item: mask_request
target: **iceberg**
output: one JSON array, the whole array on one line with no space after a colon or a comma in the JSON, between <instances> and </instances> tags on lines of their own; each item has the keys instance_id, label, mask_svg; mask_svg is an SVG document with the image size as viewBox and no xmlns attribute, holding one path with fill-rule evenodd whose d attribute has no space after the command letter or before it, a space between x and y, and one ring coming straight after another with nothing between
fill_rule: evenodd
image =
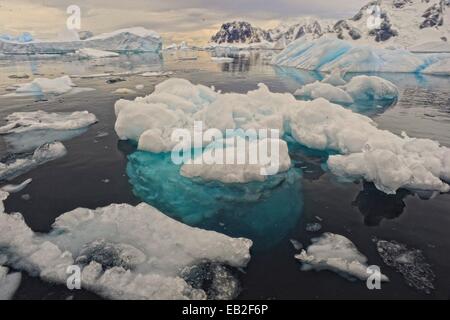
<instances>
[{"instance_id":1,"label":"iceberg","mask_svg":"<svg viewBox=\"0 0 450 320\"><path fill-rule=\"evenodd\" d=\"M50 161L60 158L67 154L67 150L61 142L53 142L51 143L47 143L42 145L35 150L32 155L21 158L17 158L6 162L0 162L0 180L10 180L20 175L33 169L38 166Z\"/></svg>"},{"instance_id":2,"label":"iceberg","mask_svg":"<svg viewBox=\"0 0 450 320\"><path fill-rule=\"evenodd\" d=\"M17 272L9 273L9 269L0 265L0 301L3 300L11 300L20 285L21 281L21 273Z\"/></svg>"},{"instance_id":3,"label":"iceberg","mask_svg":"<svg viewBox=\"0 0 450 320\"><path fill-rule=\"evenodd\" d=\"M272 59L272 64L289 67L293 67L301 69L328 72L338 69L359 73L376 72L397 72L422 73L425 69L430 68L427 73L431 73L432 67L434 65L442 60L448 61L450 54L416 54L406 50L400 49L394 49L392 50L364 45L358 45L328 36L324 36L315 40L310 40L301 38L291 43L280 53ZM446 63L441 66L448 68L444 70L440 70L441 74L445 70L448 74L450 65Z\"/></svg>"},{"instance_id":4,"label":"iceberg","mask_svg":"<svg viewBox=\"0 0 450 320\"><path fill-rule=\"evenodd\" d=\"M140 27L122 29L92 37L85 40L61 41L38 41L20 42L0 39L0 52L4 54L56 54L73 53L78 50L88 48L98 50L120 52L160 52L162 45L162 41L160 35L153 31Z\"/></svg>"},{"instance_id":5,"label":"iceberg","mask_svg":"<svg viewBox=\"0 0 450 320\"><path fill-rule=\"evenodd\" d=\"M21 84L15 85L15 92L3 95L4 97L25 96L34 96L57 95L61 95L67 93L77 93L95 90L90 88L77 88L68 75L52 79L46 78L35 78L32 82Z\"/></svg>"},{"instance_id":6,"label":"iceberg","mask_svg":"<svg viewBox=\"0 0 450 320\"><path fill-rule=\"evenodd\" d=\"M249 249L253 245L250 240L243 238L232 238L219 233L190 227L174 220L152 207L143 203L136 206L125 204L114 204L93 210L81 208L65 213L57 218L50 233L46 234L35 233L26 225L22 216L18 213L10 214L0 213L0 254L6 257L5 265L21 270L49 282L66 284L69 276L68 268L79 267L81 272L81 287L94 292L106 298L117 299L229 299L234 298L238 292L237 281L233 273L233 269L245 267L250 259ZM2 199L6 199L8 193L1 193Z\"/></svg>"},{"instance_id":7,"label":"iceberg","mask_svg":"<svg viewBox=\"0 0 450 320\"><path fill-rule=\"evenodd\" d=\"M50 113L43 111L35 111L31 112L14 112L6 117L7 124L0 128L0 135L2 135L6 143L8 151L15 153L20 153L32 150L46 143L57 141L63 141L71 139L85 132L89 126L97 122L97 119L95 115L86 111L78 111L70 113Z\"/></svg>"},{"instance_id":8,"label":"iceberg","mask_svg":"<svg viewBox=\"0 0 450 320\"><path fill-rule=\"evenodd\" d=\"M350 280L357 279L364 281L368 279L371 274L367 272L368 268L367 259L364 255L360 253L354 244L348 239L341 235L330 233L323 233L320 237L311 239L312 243L306 250L302 250L300 254L294 256L295 258L302 262L302 271L317 270L315 271L327 270L332 271ZM385 282L390 280L386 276L382 274L380 280Z\"/></svg>"},{"instance_id":9,"label":"iceberg","mask_svg":"<svg viewBox=\"0 0 450 320\"><path fill-rule=\"evenodd\" d=\"M331 102L343 104L352 104L354 101L352 97L344 90L342 88L336 87L330 84L317 81L306 85L296 90L294 93L295 96L299 96L308 99L316 99L321 97Z\"/></svg>"},{"instance_id":10,"label":"iceberg","mask_svg":"<svg viewBox=\"0 0 450 320\"><path fill-rule=\"evenodd\" d=\"M310 101L299 101L290 93L273 93L262 83L258 88L245 94L228 93L224 94L202 85L194 85L187 80L172 78L157 85L153 93L145 97L139 97L132 101L120 99L115 104L116 121L115 130L121 140L131 140L137 143L138 149L155 153L171 152L177 142L172 141L171 136L174 130L179 128L192 129L195 121L203 121L203 130L216 129L223 133L228 129L278 129L281 136L291 137L298 143L309 148L338 154L331 155L327 163L329 168L334 174L354 179L364 179L375 184L378 189L387 193L394 193L400 188L415 190L450 192L450 149L433 140L411 138L406 135L399 136L388 131L379 129L371 119L321 98Z\"/></svg>"}]
</instances>

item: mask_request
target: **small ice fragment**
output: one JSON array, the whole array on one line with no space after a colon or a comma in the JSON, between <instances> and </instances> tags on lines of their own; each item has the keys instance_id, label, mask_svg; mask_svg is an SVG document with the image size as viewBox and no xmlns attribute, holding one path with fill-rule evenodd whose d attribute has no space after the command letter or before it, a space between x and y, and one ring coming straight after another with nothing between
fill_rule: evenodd
<instances>
[{"instance_id":1,"label":"small ice fragment","mask_svg":"<svg viewBox=\"0 0 450 320\"><path fill-rule=\"evenodd\" d=\"M136 92L134 90L126 88L120 88L116 89L113 93L118 94L128 95L129 94L135 94Z\"/></svg>"},{"instance_id":2,"label":"small ice fragment","mask_svg":"<svg viewBox=\"0 0 450 320\"><path fill-rule=\"evenodd\" d=\"M21 198L26 201L30 200L31 198L32 197L28 194L25 194L21 195Z\"/></svg>"},{"instance_id":3,"label":"small ice fragment","mask_svg":"<svg viewBox=\"0 0 450 320\"><path fill-rule=\"evenodd\" d=\"M10 184L2 186L0 189L5 192L12 193L20 192L22 190L30 183L31 183L32 179L30 178L17 185Z\"/></svg>"},{"instance_id":4,"label":"small ice fragment","mask_svg":"<svg viewBox=\"0 0 450 320\"><path fill-rule=\"evenodd\" d=\"M143 84L139 84L135 86L136 90L143 90L145 86Z\"/></svg>"},{"instance_id":5,"label":"small ice fragment","mask_svg":"<svg viewBox=\"0 0 450 320\"><path fill-rule=\"evenodd\" d=\"M321 230L322 228L321 224L317 223L308 223L305 228L306 231L311 232L317 232Z\"/></svg>"},{"instance_id":6,"label":"small ice fragment","mask_svg":"<svg viewBox=\"0 0 450 320\"><path fill-rule=\"evenodd\" d=\"M303 244L298 241L294 239L290 239L290 241L293 246L296 250L299 250L303 249Z\"/></svg>"}]
</instances>

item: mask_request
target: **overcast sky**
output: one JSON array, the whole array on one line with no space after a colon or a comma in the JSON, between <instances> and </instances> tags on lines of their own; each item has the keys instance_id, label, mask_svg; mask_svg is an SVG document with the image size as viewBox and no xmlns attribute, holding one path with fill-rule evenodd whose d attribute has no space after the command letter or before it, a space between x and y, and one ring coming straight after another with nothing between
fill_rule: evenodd
<instances>
[{"instance_id":1,"label":"overcast sky","mask_svg":"<svg viewBox=\"0 0 450 320\"><path fill-rule=\"evenodd\" d=\"M197 43L205 43L223 22L242 19L261 27L273 27L282 22L293 22L301 16L315 16L325 18L346 18L353 14L369 0L242 0L238 1L228 0L82 0L0 0L0 33L20 33L29 30L35 37L46 38L53 37L63 30L67 18L66 9L69 5L77 5L81 8L82 30L89 30L98 33L120 28L135 26L141 26L155 30L162 35L166 43L184 40Z\"/></svg>"}]
</instances>

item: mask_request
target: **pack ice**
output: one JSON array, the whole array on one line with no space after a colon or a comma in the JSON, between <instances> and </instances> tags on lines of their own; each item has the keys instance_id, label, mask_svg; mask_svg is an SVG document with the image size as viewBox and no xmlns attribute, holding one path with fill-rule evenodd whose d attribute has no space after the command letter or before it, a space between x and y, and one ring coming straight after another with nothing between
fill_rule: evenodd
<instances>
[{"instance_id":1,"label":"pack ice","mask_svg":"<svg viewBox=\"0 0 450 320\"><path fill-rule=\"evenodd\" d=\"M81 208L66 213L57 218L49 235L34 233L25 223L20 213L8 214L1 210L0 217L0 255L8 266L21 270L50 282L65 284L69 275L66 271L69 266L78 265L81 269L81 286L106 298L119 299L228 299L236 297L239 287L231 269L245 267L250 259L251 240L243 238L232 238L216 232L193 228L171 219L151 206L142 203L134 207L127 204L115 204L93 210ZM7 193L0 193L3 200L7 198Z\"/></svg>"},{"instance_id":2,"label":"pack ice","mask_svg":"<svg viewBox=\"0 0 450 320\"><path fill-rule=\"evenodd\" d=\"M116 118L115 129L120 139L137 141L138 149L155 153L170 152L175 145L171 138L173 130L179 128L193 128L194 121L202 120L204 129L214 128L224 133L226 129L270 128L279 130L282 135L290 136L298 143L313 149L331 151L340 153L329 157L328 166L335 175L374 182L377 188L387 193L394 193L400 188L431 191L448 192L450 188L446 182L450 181L450 150L433 140L410 138L406 134L399 136L385 130L379 130L371 119L321 98L311 101L299 101L290 93L273 93L262 83L258 88L245 94L229 93L224 94L202 85L195 85L186 80L172 78L157 85L153 93L145 97L139 97L132 101L126 100L118 100L115 105ZM254 175L246 175L233 181L245 182L261 180ZM234 174L236 168L223 166L222 177ZM196 176L207 176L209 171L207 166L201 166ZM280 152L281 161L290 155L285 152Z\"/></svg>"},{"instance_id":3,"label":"pack ice","mask_svg":"<svg viewBox=\"0 0 450 320\"><path fill-rule=\"evenodd\" d=\"M84 40L62 41L36 41L22 42L5 40L0 38L0 52L4 54L57 54L72 53L81 49L87 48L106 51L123 52L160 52L162 45L161 37L156 32L140 27L122 29L92 37Z\"/></svg>"},{"instance_id":4,"label":"pack ice","mask_svg":"<svg viewBox=\"0 0 450 320\"><path fill-rule=\"evenodd\" d=\"M361 73L370 72L393 72L426 73L430 74L434 73L434 65L439 63L440 67L440 73L450 73L450 54L417 54L401 49L392 49L392 50L365 45L358 45L328 36L324 36L315 40L310 40L303 38L298 39L287 46L283 51L273 58L272 64L289 67L293 67L301 69L327 72L331 72L336 69L348 70L346 72L357 72Z\"/></svg>"}]
</instances>

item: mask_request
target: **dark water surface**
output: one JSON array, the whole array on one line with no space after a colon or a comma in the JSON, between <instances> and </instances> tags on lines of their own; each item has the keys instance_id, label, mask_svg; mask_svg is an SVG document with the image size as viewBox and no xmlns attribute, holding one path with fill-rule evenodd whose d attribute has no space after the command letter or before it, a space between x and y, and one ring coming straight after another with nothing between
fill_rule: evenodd
<instances>
[{"instance_id":1,"label":"dark water surface","mask_svg":"<svg viewBox=\"0 0 450 320\"><path fill-rule=\"evenodd\" d=\"M267 202L250 208L251 216L243 216L238 206L226 206L215 221L208 221L205 226L233 236L254 236L255 244L251 261L241 277L242 292L239 299L302 299L329 298L334 299L357 298L448 299L450 295L450 236L450 194L441 194L430 200L423 200L405 191L400 191L395 195L385 195L367 183L343 183L321 168L327 158L322 154L308 150L291 150L291 156L298 165L296 177L291 187L279 193L270 193ZM45 164L15 179L11 183L19 183L30 177L34 181L22 191L11 195L6 202L6 212L21 212L29 226L36 232L48 232L56 217L78 207L94 208L112 203L125 203L136 204L143 201L130 174L128 155L134 153L134 146L127 142L119 141L114 131L114 102L121 96L112 93L115 89L124 87L134 89L137 84L144 84L146 89L125 97L129 99L152 92L154 85L167 78L163 77L140 77L140 72L164 69L174 71L173 77L185 78L195 83L213 85L224 92L244 92L255 89L260 82L266 83L273 92L294 92L300 85L321 79L322 75L315 73L269 66L270 51L237 56L234 63L216 64L211 61L207 52L193 52L199 60L179 61L176 55L166 54L163 59L154 55L133 55L112 59L81 61L60 57L33 59L18 57L12 60L0 60L0 95L10 85L31 80L9 79L8 75L24 72L52 78L65 74L75 75L111 72L131 73L123 76L126 81L106 85L106 78L72 78L79 87L91 87L97 90L73 95L63 95L42 101L42 97L0 98L0 119L15 111L65 111L88 110L96 115L99 121L80 136L64 142L69 153L64 157ZM450 147L450 77L436 77L407 74L383 74L382 77L392 81L399 87L401 95L397 105L380 108L361 108L357 111L371 116L380 127L398 133L404 131L411 136L430 138ZM288 239L296 239L308 246L311 238L323 232L331 232L347 236L369 260L370 264L378 264L391 281L383 284L381 290L368 291L364 282L351 282L331 272L303 272L294 258L295 251ZM409 287L399 273L383 264L377 253L374 238L397 241L422 251L436 275L435 290L428 295ZM21 286L16 294L15 299L88 299L99 297L86 291L69 291L64 286L49 284L24 274ZM319 233L305 232L306 223L318 222L316 216L321 218L322 229ZM4 142L0 140L0 153L2 157L9 153ZM168 206L168 200L160 199L153 204L158 207ZM245 220L249 227L241 228L236 217ZM265 224L269 210L273 215L271 224ZM221 215L236 215L226 223ZM22 198L22 194L30 194L29 201Z\"/></svg>"}]
</instances>

